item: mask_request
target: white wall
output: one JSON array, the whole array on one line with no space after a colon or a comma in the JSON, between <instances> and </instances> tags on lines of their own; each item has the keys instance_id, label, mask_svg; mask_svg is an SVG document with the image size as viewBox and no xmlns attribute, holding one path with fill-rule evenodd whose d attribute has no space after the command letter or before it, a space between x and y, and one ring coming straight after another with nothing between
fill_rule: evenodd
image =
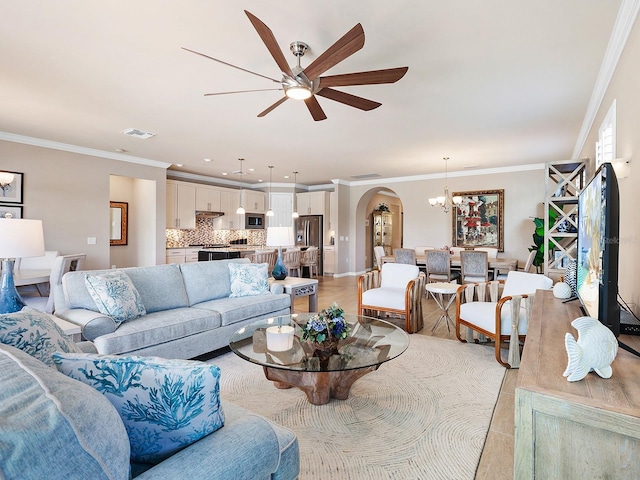
<instances>
[{"instance_id":1,"label":"white wall","mask_svg":"<svg viewBox=\"0 0 640 480\"><path fill-rule=\"evenodd\" d=\"M110 176L117 175L148 180L155 183L155 199L152 214L155 223L148 235L151 239L145 247L156 263L164 263L165 253L165 236L166 172L164 168L135 164L46 148L5 141L0 141L0 169L24 173L24 218L42 219L43 223L46 250L59 250L62 254L87 253L86 269L110 268L109 220ZM87 237L96 237L96 245L87 245Z\"/></svg>"}]
</instances>

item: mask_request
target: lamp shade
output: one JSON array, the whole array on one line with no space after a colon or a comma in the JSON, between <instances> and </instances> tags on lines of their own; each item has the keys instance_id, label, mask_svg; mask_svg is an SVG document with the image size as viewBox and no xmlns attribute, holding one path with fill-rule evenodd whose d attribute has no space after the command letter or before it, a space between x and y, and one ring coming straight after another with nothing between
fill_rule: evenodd
<instances>
[{"instance_id":1,"label":"lamp shade","mask_svg":"<svg viewBox=\"0 0 640 480\"><path fill-rule=\"evenodd\" d=\"M266 245L271 247L275 247L290 246L295 244L294 238L293 227L268 227L267 232Z\"/></svg>"},{"instance_id":2,"label":"lamp shade","mask_svg":"<svg viewBox=\"0 0 640 480\"><path fill-rule=\"evenodd\" d=\"M0 218L0 258L9 259L43 256L45 252L42 221L29 219L14 219Z\"/></svg>"}]
</instances>

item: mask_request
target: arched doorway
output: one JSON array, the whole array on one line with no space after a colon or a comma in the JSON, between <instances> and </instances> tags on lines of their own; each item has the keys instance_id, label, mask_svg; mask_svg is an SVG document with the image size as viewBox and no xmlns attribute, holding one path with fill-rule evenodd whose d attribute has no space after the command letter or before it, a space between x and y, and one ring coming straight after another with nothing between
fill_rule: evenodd
<instances>
[{"instance_id":1,"label":"arched doorway","mask_svg":"<svg viewBox=\"0 0 640 480\"><path fill-rule=\"evenodd\" d=\"M375 226L373 212L381 209L389 211L391 227L387 224L386 234L391 236L387 244L391 254L394 248L400 248L403 243L403 208L401 199L394 191L386 187L374 187L363 194L359 200L356 209L356 223L359 227L356 232L358 254L356 258L361 259L362 265L358 264L358 270L369 270L373 268L374 261L373 248L380 236L375 234L381 233L380 229L381 225Z\"/></svg>"}]
</instances>

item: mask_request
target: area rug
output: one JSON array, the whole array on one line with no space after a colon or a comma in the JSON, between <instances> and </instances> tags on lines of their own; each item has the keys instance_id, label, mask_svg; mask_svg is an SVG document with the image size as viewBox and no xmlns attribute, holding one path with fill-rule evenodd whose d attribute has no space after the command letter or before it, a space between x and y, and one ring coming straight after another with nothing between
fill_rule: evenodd
<instances>
[{"instance_id":1,"label":"area rug","mask_svg":"<svg viewBox=\"0 0 640 480\"><path fill-rule=\"evenodd\" d=\"M245 361L231 353L209 360L221 368L221 394L223 398L264 416L295 431L299 440L301 459L300 480L388 479L473 479L475 474L505 371L494 359L493 350L476 345L412 334L410 346L402 355L356 381L347 400L331 400L329 404L318 406L309 404L304 393L297 388L278 390L265 378L261 367Z\"/></svg>"}]
</instances>

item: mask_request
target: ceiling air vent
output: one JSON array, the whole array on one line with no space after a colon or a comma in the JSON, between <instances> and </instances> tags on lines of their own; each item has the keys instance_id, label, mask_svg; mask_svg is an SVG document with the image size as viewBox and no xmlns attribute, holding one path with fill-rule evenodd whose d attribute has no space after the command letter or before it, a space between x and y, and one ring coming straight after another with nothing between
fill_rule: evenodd
<instances>
[{"instance_id":1,"label":"ceiling air vent","mask_svg":"<svg viewBox=\"0 0 640 480\"><path fill-rule=\"evenodd\" d=\"M351 178L361 180L368 179L379 178L382 176L379 174L375 173L371 173L369 174L365 174L353 175L349 177Z\"/></svg>"},{"instance_id":2,"label":"ceiling air vent","mask_svg":"<svg viewBox=\"0 0 640 480\"><path fill-rule=\"evenodd\" d=\"M154 134L155 133L145 132L138 129L130 128L125 130L121 132L128 136L137 138L142 139L147 139L152 137L156 135Z\"/></svg>"}]
</instances>

